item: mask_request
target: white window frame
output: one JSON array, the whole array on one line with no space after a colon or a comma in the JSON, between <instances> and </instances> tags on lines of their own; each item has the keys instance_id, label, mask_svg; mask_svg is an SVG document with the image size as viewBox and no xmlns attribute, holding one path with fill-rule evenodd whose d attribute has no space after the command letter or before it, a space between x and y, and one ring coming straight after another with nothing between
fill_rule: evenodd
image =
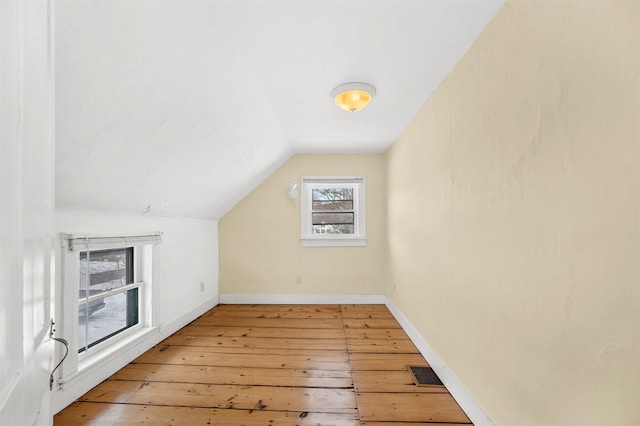
<instances>
[{"instance_id":1,"label":"white window frame","mask_svg":"<svg viewBox=\"0 0 640 426\"><path fill-rule=\"evenodd\" d=\"M122 293L126 294L128 290L138 289L138 323L123 330L99 343L95 344L90 347L86 346L83 352L78 353L78 359L81 365L85 359L91 358L94 354L112 346L119 341L138 332L143 328L145 324L144 320L146 311L144 302L147 291L147 286L144 281L142 269L140 266L143 262L144 256L144 246L140 246L126 245L115 249L133 249L133 275L134 279L133 283L99 294L102 298ZM88 251L90 259L91 252L96 252L106 250L103 248L97 249L92 247L91 249L78 251L79 255ZM79 328L74 336L78 339L78 335L81 331L77 319L75 325ZM80 279L75 281L76 287L79 283ZM76 343L74 350L79 349Z\"/></svg>"},{"instance_id":2,"label":"white window frame","mask_svg":"<svg viewBox=\"0 0 640 426\"><path fill-rule=\"evenodd\" d=\"M301 229L300 238L302 247L320 247L343 246L359 247L366 246L366 180L364 176L302 176L301 181ZM312 189L332 187L352 188L354 196L354 234L342 234L338 235L322 234L314 234L312 230Z\"/></svg>"},{"instance_id":3,"label":"white window frame","mask_svg":"<svg viewBox=\"0 0 640 426\"><path fill-rule=\"evenodd\" d=\"M119 350L147 335L155 326L155 303L156 296L153 290L153 276L157 276L157 246L161 241L161 233L128 234L124 236L84 235L61 233L60 237L61 245L61 277L58 289L60 295L56 323L56 335L68 341L69 351L67 358L59 370L58 385L64 389L64 384L77 378L82 372L110 356L116 355ZM139 310L138 323L78 354L78 323L80 252L133 247L134 284L129 286L138 288L138 306Z\"/></svg>"}]
</instances>

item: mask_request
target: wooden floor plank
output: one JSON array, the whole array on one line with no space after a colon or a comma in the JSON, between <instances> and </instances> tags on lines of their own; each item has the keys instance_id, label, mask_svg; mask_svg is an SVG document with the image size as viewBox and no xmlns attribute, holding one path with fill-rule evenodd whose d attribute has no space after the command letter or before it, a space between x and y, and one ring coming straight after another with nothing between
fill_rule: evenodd
<instances>
[{"instance_id":1,"label":"wooden floor plank","mask_svg":"<svg viewBox=\"0 0 640 426\"><path fill-rule=\"evenodd\" d=\"M365 339L349 339L347 342L349 353L356 353L360 352L369 353L419 353L419 352L415 345L409 339L397 340Z\"/></svg>"},{"instance_id":2,"label":"wooden floor plank","mask_svg":"<svg viewBox=\"0 0 640 426\"><path fill-rule=\"evenodd\" d=\"M381 312L383 313L390 312L387 307L383 304L341 304L340 308L343 318L349 318L352 313L356 313L367 312L367 313L374 312Z\"/></svg>"},{"instance_id":3,"label":"wooden floor plank","mask_svg":"<svg viewBox=\"0 0 640 426\"><path fill-rule=\"evenodd\" d=\"M224 354L241 354L261 356L268 355L279 355L284 356L303 355L309 355L313 357L324 357L328 359L347 359L347 352L339 350L309 349L270 348L253 348L235 347L213 346L168 345L162 343L158 348L159 351L165 350L166 348L196 352L220 357Z\"/></svg>"},{"instance_id":4,"label":"wooden floor plank","mask_svg":"<svg viewBox=\"0 0 640 426\"><path fill-rule=\"evenodd\" d=\"M387 319L392 319L394 318L392 314L385 305L341 305L341 310L342 318L352 318Z\"/></svg>"},{"instance_id":5,"label":"wooden floor plank","mask_svg":"<svg viewBox=\"0 0 640 426\"><path fill-rule=\"evenodd\" d=\"M423 422L449 422L462 423L469 422L468 418L455 401L449 394L441 393L431 393L401 394L395 393L357 393L359 412L361 421Z\"/></svg>"},{"instance_id":6,"label":"wooden floor plank","mask_svg":"<svg viewBox=\"0 0 640 426\"><path fill-rule=\"evenodd\" d=\"M350 360L352 371L371 370L375 371L394 370L406 370L406 365L428 366L427 362L421 354L380 354L358 353L350 354Z\"/></svg>"},{"instance_id":7,"label":"wooden floor plank","mask_svg":"<svg viewBox=\"0 0 640 426\"><path fill-rule=\"evenodd\" d=\"M229 354L236 354L253 355L261 357L267 355L292 356L308 356L314 359L337 360L348 360L348 355L346 351L317 349L301 349L279 348L251 348L233 347L229 348L222 346L201 346L179 345L170 345L162 343L148 350L149 355L154 354L159 355L164 353L164 355L173 354L190 353L199 354L203 356L222 357Z\"/></svg>"},{"instance_id":8,"label":"wooden floor plank","mask_svg":"<svg viewBox=\"0 0 640 426\"><path fill-rule=\"evenodd\" d=\"M296 319L282 318L278 319L270 318L236 318L230 317L223 318L209 317L195 320L192 324L228 327L265 327L288 328L313 329L321 328L342 329L343 325L341 319Z\"/></svg>"},{"instance_id":9,"label":"wooden floor plank","mask_svg":"<svg viewBox=\"0 0 640 426\"><path fill-rule=\"evenodd\" d=\"M373 392L382 393L446 393L448 392L444 386L416 386L412 376L407 370L396 370L392 371L353 371L353 382L356 391L363 393L369 393Z\"/></svg>"},{"instance_id":10,"label":"wooden floor plank","mask_svg":"<svg viewBox=\"0 0 640 426\"><path fill-rule=\"evenodd\" d=\"M198 336L182 334L180 335L173 335L163 341L163 344L170 345L197 346L207 346L233 348L248 348L252 349L265 348L269 348L273 349L280 348L285 349L334 350L347 351L345 339L290 339L274 338L252 337L220 337Z\"/></svg>"},{"instance_id":11,"label":"wooden floor plank","mask_svg":"<svg viewBox=\"0 0 640 426\"><path fill-rule=\"evenodd\" d=\"M260 426L269 425L298 425L302 426L315 425L356 426L360 424L356 413L342 414L282 411L211 409L206 408L178 407L96 403L86 402L75 402L64 410L54 417L54 424L61 426L84 426L88 425L97 426L128 426L137 425L160 426L230 425Z\"/></svg>"},{"instance_id":12,"label":"wooden floor plank","mask_svg":"<svg viewBox=\"0 0 640 426\"><path fill-rule=\"evenodd\" d=\"M276 368L244 367L224 367L156 364L130 364L110 377L111 380L158 381L167 382L196 383L228 385L300 387L349 388L354 386L350 370L312 370Z\"/></svg>"},{"instance_id":13,"label":"wooden floor plank","mask_svg":"<svg viewBox=\"0 0 640 426\"><path fill-rule=\"evenodd\" d=\"M354 393L347 390L333 389L299 388L259 386L234 386L154 382L122 381L109 380L102 383L80 398L80 401L112 403L213 408L241 409L248 410L252 409L274 411L306 411L354 414L357 407Z\"/></svg>"},{"instance_id":14,"label":"wooden floor plank","mask_svg":"<svg viewBox=\"0 0 640 426\"><path fill-rule=\"evenodd\" d=\"M350 328L345 330L345 334L348 339L385 339L400 340L404 339L408 340L409 338L405 332L401 329L382 329L360 328Z\"/></svg>"},{"instance_id":15,"label":"wooden floor plank","mask_svg":"<svg viewBox=\"0 0 640 426\"><path fill-rule=\"evenodd\" d=\"M341 306L336 304L263 304L221 304L202 315L205 316L214 314L221 311L245 311L268 312L341 312Z\"/></svg>"},{"instance_id":16,"label":"wooden floor plank","mask_svg":"<svg viewBox=\"0 0 640 426\"><path fill-rule=\"evenodd\" d=\"M133 361L134 363L157 364L171 364L215 366L246 367L283 368L332 370L349 370L350 366L347 353L336 351L312 351L280 350L287 353L279 353L274 350L255 350L251 353L236 353L213 352L211 348L181 346L166 346L148 351Z\"/></svg>"},{"instance_id":17,"label":"wooden floor plank","mask_svg":"<svg viewBox=\"0 0 640 426\"><path fill-rule=\"evenodd\" d=\"M229 337L239 337L288 338L311 339L317 340L322 339L345 339L345 332L343 329L315 329L309 328L301 329L297 328L249 327L224 327L212 326L204 324L193 324L193 323L175 333L175 335L181 335Z\"/></svg>"},{"instance_id":18,"label":"wooden floor plank","mask_svg":"<svg viewBox=\"0 0 640 426\"><path fill-rule=\"evenodd\" d=\"M382 312L352 312L347 315L349 316L343 316L343 318L352 319L394 319L393 315L389 312L380 311Z\"/></svg>"},{"instance_id":19,"label":"wooden floor plank","mask_svg":"<svg viewBox=\"0 0 640 426\"><path fill-rule=\"evenodd\" d=\"M288 319L339 319L341 316L339 311L332 311L308 312L294 311L288 312L276 311L268 312L257 310L236 310L232 311L216 311L205 317L200 317L203 322L212 318L255 318Z\"/></svg>"},{"instance_id":20,"label":"wooden floor plank","mask_svg":"<svg viewBox=\"0 0 640 426\"><path fill-rule=\"evenodd\" d=\"M345 328L374 328L393 329L397 329L401 328L398 322L394 319L360 319L345 318L343 321Z\"/></svg>"}]
</instances>

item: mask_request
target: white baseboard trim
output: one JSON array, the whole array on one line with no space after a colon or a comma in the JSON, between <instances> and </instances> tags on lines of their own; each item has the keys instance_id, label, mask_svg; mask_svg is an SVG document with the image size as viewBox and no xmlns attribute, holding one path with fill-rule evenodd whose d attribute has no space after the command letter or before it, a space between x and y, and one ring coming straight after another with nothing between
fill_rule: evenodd
<instances>
[{"instance_id":1,"label":"white baseboard trim","mask_svg":"<svg viewBox=\"0 0 640 426\"><path fill-rule=\"evenodd\" d=\"M206 312L219 304L219 296L215 294L215 296L191 311L181 316L177 319L160 327L160 332L163 339L170 336Z\"/></svg>"},{"instance_id":2,"label":"white baseboard trim","mask_svg":"<svg viewBox=\"0 0 640 426\"><path fill-rule=\"evenodd\" d=\"M51 412L52 416L66 407L78 398L125 366L143 353L218 304L218 295L169 323L143 330L135 341L127 343L109 356L66 379L63 389L59 389L54 392L51 399Z\"/></svg>"},{"instance_id":3,"label":"white baseboard trim","mask_svg":"<svg viewBox=\"0 0 640 426\"><path fill-rule=\"evenodd\" d=\"M435 372L457 402L473 423L476 426L495 426L495 424L482 408L475 400L469 392L448 368L445 363L391 300L387 299L385 304Z\"/></svg>"},{"instance_id":4,"label":"white baseboard trim","mask_svg":"<svg viewBox=\"0 0 640 426\"><path fill-rule=\"evenodd\" d=\"M386 300L386 295L335 295L313 294L219 294L219 303L224 304L384 304Z\"/></svg>"}]
</instances>

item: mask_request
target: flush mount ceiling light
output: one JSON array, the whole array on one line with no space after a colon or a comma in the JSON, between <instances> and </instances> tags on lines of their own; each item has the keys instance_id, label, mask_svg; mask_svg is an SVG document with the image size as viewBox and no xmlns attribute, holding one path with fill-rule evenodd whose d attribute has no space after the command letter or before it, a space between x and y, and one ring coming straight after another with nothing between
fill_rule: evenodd
<instances>
[{"instance_id":1,"label":"flush mount ceiling light","mask_svg":"<svg viewBox=\"0 0 640 426\"><path fill-rule=\"evenodd\" d=\"M366 107L376 94L375 88L370 84L358 82L354 82L341 85L337 87L331 92L331 96L337 106L347 112L356 112Z\"/></svg>"}]
</instances>

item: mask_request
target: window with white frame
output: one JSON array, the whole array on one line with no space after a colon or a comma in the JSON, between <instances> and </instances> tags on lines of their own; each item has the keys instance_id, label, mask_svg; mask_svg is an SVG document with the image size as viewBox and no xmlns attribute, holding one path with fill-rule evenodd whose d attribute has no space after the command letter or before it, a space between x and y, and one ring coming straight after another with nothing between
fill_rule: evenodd
<instances>
[{"instance_id":1,"label":"window with white frame","mask_svg":"<svg viewBox=\"0 0 640 426\"><path fill-rule=\"evenodd\" d=\"M136 282L134 278L135 264L134 247L79 252L79 281L78 320L78 353L84 352L98 344L107 340L126 330L139 324L140 310L140 302L139 297L143 291L143 281Z\"/></svg>"},{"instance_id":2,"label":"window with white frame","mask_svg":"<svg viewBox=\"0 0 640 426\"><path fill-rule=\"evenodd\" d=\"M345 177L302 177L301 200L301 246L366 246L365 181L364 176L347 176Z\"/></svg>"},{"instance_id":3,"label":"window with white frame","mask_svg":"<svg viewBox=\"0 0 640 426\"><path fill-rule=\"evenodd\" d=\"M59 377L66 377L84 368L85 363L91 363L95 354L101 357L135 338L138 334L150 330L153 325L152 279L153 270L157 268L153 260L155 247L162 241L160 233L121 236L81 236L73 234L61 234L62 254L61 296L59 308L57 334L69 343L69 355Z\"/></svg>"}]
</instances>

